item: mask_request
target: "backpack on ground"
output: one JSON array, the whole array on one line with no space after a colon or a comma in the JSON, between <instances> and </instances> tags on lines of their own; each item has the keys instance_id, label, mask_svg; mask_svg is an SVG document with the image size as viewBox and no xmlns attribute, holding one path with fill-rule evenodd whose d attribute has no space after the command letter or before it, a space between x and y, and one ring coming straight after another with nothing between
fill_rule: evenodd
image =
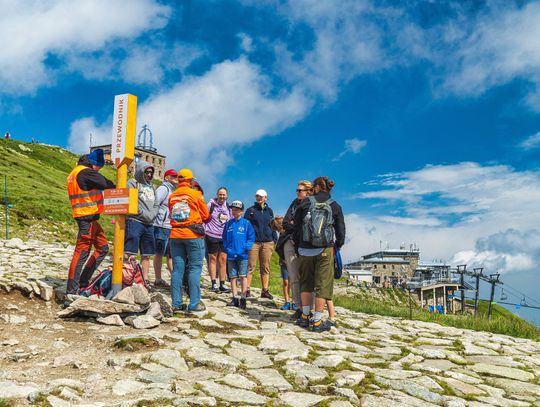
<instances>
[{"instance_id":1,"label":"backpack on ground","mask_svg":"<svg viewBox=\"0 0 540 407\"><path fill-rule=\"evenodd\" d=\"M144 286L148 289L147 284L144 278L141 266L132 255L127 262L124 262L122 270L122 284L123 288L130 286L134 284L139 284Z\"/></svg>"},{"instance_id":2,"label":"backpack on ground","mask_svg":"<svg viewBox=\"0 0 540 407\"><path fill-rule=\"evenodd\" d=\"M99 273L95 278L91 280L87 287L82 287L79 293L81 296L88 297L92 295L96 295L104 297L108 295L111 289L112 285L112 268L106 268Z\"/></svg>"},{"instance_id":3,"label":"backpack on ground","mask_svg":"<svg viewBox=\"0 0 540 407\"><path fill-rule=\"evenodd\" d=\"M334 238L333 213L330 205L334 202L331 198L326 201L321 203L316 201L315 197L311 196L309 198L310 205L307 214L304 216L302 230L302 237L303 241L308 243L315 247L331 247Z\"/></svg>"}]
</instances>

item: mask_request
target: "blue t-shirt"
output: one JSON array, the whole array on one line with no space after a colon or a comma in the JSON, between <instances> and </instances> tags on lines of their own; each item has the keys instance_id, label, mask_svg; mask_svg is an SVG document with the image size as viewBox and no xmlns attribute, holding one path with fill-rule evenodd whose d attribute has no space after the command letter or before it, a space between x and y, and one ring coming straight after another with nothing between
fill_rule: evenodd
<instances>
[{"instance_id":1,"label":"blue t-shirt","mask_svg":"<svg viewBox=\"0 0 540 407\"><path fill-rule=\"evenodd\" d=\"M255 241L255 231L251 223L246 218L241 218L237 220L233 218L227 221L224 227L222 237L223 241L223 245L227 254L228 260L248 259L248 253Z\"/></svg>"}]
</instances>

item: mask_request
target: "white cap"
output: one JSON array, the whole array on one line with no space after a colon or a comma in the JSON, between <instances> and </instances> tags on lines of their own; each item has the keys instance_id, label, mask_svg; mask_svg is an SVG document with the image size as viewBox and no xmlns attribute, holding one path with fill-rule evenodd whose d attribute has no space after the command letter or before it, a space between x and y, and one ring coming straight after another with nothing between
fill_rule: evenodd
<instances>
[{"instance_id":1,"label":"white cap","mask_svg":"<svg viewBox=\"0 0 540 407\"><path fill-rule=\"evenodd\" d=\"M267 192L263 189L258 189L255 194L256 195L258 195L263 197L267 197Z\"/></svg>"}]
</instances>

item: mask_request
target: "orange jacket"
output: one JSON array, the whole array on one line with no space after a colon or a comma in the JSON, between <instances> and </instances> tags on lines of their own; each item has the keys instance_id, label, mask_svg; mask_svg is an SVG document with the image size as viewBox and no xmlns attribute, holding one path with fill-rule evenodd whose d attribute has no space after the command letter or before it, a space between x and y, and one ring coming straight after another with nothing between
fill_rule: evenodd
<instances>
[{"instance_id":1,"label":"orange jacket","mask_svg":"<svg viewBox=\"0 0 540 407\"><path fill-rule=\"evenodd\" d=\"M75 218L92 215L103 213L103 198L102 191L97 189L87 190L81 189L77 182L77 175L83 170L89 168L83 165L77 165L72 171L67 178L66 184L71 206L72 206L72 216Z\"/></svg>"},{"instance_id":2,"label":"orange jacket","mask_svg":"<svg viewBox=\"0 0 540 407\"><path fill-rule=\"evenodd\" d=\"M177 188L170 196L168 202L171 220L171 231L170 238L191 239L204 236L195 232L186 226L199 225L202 227L204 222L208 220L210 216L207 205L201 192L191 188L190 184L184 181L179 184Z\"/></svg>"}]
</instances>

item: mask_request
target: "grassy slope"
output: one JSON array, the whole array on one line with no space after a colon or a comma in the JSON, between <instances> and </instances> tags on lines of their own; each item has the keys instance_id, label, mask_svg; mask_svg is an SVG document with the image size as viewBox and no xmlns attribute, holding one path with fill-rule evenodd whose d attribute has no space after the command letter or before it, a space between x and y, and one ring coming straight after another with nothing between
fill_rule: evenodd
<instances>
[{"instance_id":1,"label":"grassy slope","mask_svg":"<svg viewBox=\"0 0 540 407\"><path fill-rule=\"evenodd\" d=\"M78 156L58 147L39 145L11 140L0 139L0 171L2 187L2 203L3 199L4 175L7 175L8 187L8 198L13 207L9 212L10 237L19 237L23 239L33 238L50 241L67 241L73 243L75 239L76 229L75 223L72 218L65 185L67 176L78 160ZM108 235L112 237L112 227L109 217L104 217L102 224ZM109 179L116 179L115 170L105 167L101 172ZM3 229L2 236L5 232L5 206L2 205L0 217Z\"/></svg>"},{"instance_id":2,"label":"grassy slope","mask_svg":"<svg viewBox=\"0 0 540 407\"><path fill-rule=\"evenodd\" d=\"M7 174L8 184L8 198L13 207L9 212L10 220L10 237L33 238L42 240L74 243L76 231L75 223L71 217L71 212L65 186L66 177L77 162L78 156L58 147L38 145L12 140L0 139L0 171L3 195L3 176ZM414 309L413 318L466 328L490 331L531 338L540 339L540 330L502 307L495 305L492 322L461 317L447 317L423 312L418 309ZM338 295L335 300L336 304L361 312L396 316L408 318L407 298L401 292L390 290L379 298L363 292L351 295ZM271 263L271 271L270 291L276 295L282 296L282 285L277 255L273 255ZM103 216L101 223L108 237L112 241L113 229L109 216ZM116 179L115 169L104 168L101 173L112 181ZM0 210L1 237L4 237L5 223L4 218L5 208L2 203ZM252 282L255 287L260 287L260 279L256 274ZM481 315L486 312L487 305L484 301L480 308Z\"/></svg>"}]
</instances>

